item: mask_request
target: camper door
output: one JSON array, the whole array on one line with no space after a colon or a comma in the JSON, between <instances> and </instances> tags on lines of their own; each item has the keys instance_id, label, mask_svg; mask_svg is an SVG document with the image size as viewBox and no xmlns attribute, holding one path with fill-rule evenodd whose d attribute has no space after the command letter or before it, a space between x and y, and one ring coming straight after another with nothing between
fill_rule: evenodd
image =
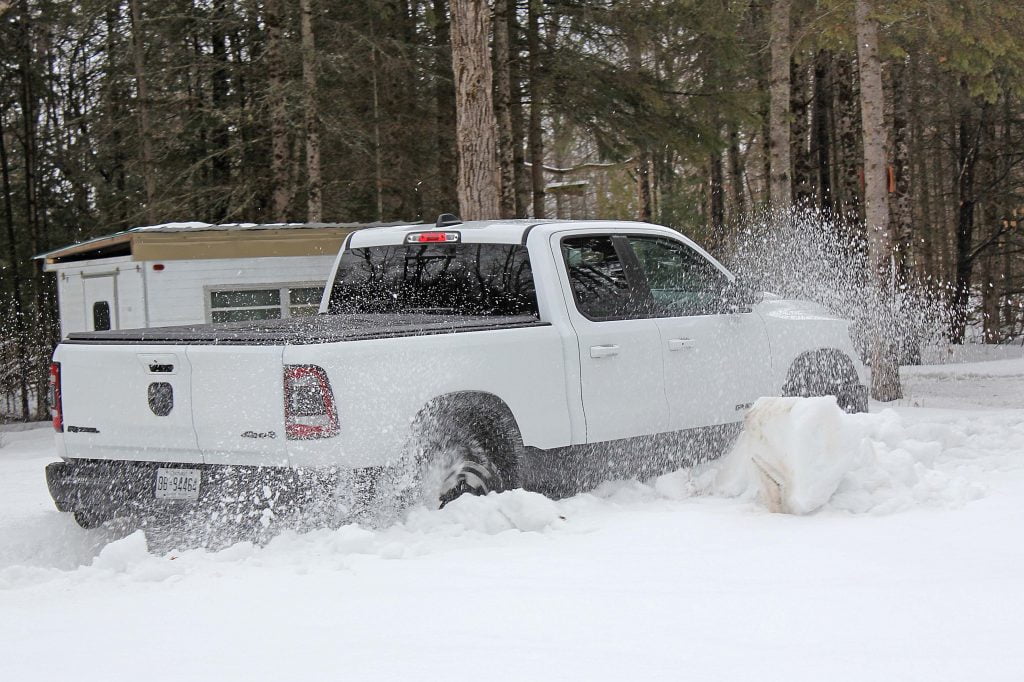
<instances>
[{"instance_id":1,"label":"camper door","mask_svg":"<svg viewBox=\"0 0 1024 682\"><path fill-rule=\"evenodd\" d=\"M84 306L84 312L87 331L104 331L119 328L118 319L116 272L96 275L82 275Z\"/></svg>"}]
</instances>

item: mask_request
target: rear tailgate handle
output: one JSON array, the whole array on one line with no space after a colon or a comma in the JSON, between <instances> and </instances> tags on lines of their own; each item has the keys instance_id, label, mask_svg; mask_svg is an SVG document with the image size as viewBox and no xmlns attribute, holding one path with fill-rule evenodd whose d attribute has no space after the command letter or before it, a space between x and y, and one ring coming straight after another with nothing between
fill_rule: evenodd
<instances>
[{"instance_id":1,"label":"rear tailgate handle","mask_svg":"<svg viewBox=\"0 0 1024 682\"><path fill-rule=\"evenodd\" d=\"M179 358L174 353L142 353L137 356L145 371L150 374L156 374L175 375Z\"/></svg>"},{"instance_id":2,"label":"rear tailgate handle","mask_svg":"<svg viewBox=\"0 0 1024 682\"><path fill-rule=\"evenodd\" d=\"M686 349L691 349L696 347L696 343L694 339L688 338L677 338L668 340L668 349L671 351L678 351Z\"/></svg>"},{"instance_id":3,"label":"rear tailgate handle","mask_svg":"<svg viewBox=\"0 0 1024 682\"><path fill-rule=\"evenodd\" d=\"M599 345L590 347L590 354L592 358L600 358L618 355L620 348L618 345Z\"/></svg>"}]
</instances>

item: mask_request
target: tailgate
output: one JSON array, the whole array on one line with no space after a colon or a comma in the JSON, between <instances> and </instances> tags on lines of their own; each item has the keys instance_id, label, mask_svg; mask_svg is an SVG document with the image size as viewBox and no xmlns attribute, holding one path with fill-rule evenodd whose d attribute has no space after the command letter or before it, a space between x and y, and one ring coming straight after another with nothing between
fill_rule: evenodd
<instances>
[{"instance_id":1,"label":"tailgate","mask_svg":"<svg viewBox=\"0 0 1024 682\"><path fill-rule=\"evenodd\" d=\"M65 455L72 458L111 459L198 463L202 462L192 421L191 400L191 368L184 348L165 345L109 345L61 344L54 358L61 363L61 390L64 421Z\"/></svg>"},{"instance_id":2,"label":"tailgate","mask_svg":"<svg viewBox=\"0 0 1024 682\"><path fill-rule=\"evenodd\" d=\"M187 352L192 372L192 416L198 443L206 464L224 464L284 466L288 464L285 436L282 346L206 345L190 345Z\"/></svg>"}]
</instances>

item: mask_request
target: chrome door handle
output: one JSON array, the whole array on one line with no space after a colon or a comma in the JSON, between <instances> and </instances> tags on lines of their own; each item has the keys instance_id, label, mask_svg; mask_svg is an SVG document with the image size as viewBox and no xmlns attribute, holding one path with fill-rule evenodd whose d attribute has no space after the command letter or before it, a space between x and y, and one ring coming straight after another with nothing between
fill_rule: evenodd
<instances>
[{"instance_id":1,"label":"chrome door handle","mask_svg":"<svg viewBox=\"0 0 1024 682\"><path fill-rule=\"evenodd\" d=\"M619 345L599 345L590 347L590 354L592 358L600 358L614 356L618 354L620 349Z\"/></svg>"},{"instance_id":2,"label":"chrome door handle","mask_svg":"<svg viewBox=\"0 0 1024 682\"><path fill-rule=\"evenodd\" d=\"M686 338L677 338L668 340L668 349L671 351L677 351L687 349L691 349L696 347L696 343L694 339Z\"/></svg>"}]
</instances>

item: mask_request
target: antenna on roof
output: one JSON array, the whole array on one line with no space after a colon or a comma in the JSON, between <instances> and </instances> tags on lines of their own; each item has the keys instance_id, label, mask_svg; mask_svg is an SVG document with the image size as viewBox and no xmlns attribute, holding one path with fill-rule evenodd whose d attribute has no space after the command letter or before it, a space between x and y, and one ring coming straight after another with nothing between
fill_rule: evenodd
<instances>
[{"instance_id":1,"label":"antenna on roof","mask_svg":"<svg viewBox=\"0 0 1024 682\"><path fill-rule=\"evenodd\" d=\"M461 219L456 215L448 213L441 213L436 222L435 227L441 228L459 224L462 223Z\"/></svg>"}]
</instances>

